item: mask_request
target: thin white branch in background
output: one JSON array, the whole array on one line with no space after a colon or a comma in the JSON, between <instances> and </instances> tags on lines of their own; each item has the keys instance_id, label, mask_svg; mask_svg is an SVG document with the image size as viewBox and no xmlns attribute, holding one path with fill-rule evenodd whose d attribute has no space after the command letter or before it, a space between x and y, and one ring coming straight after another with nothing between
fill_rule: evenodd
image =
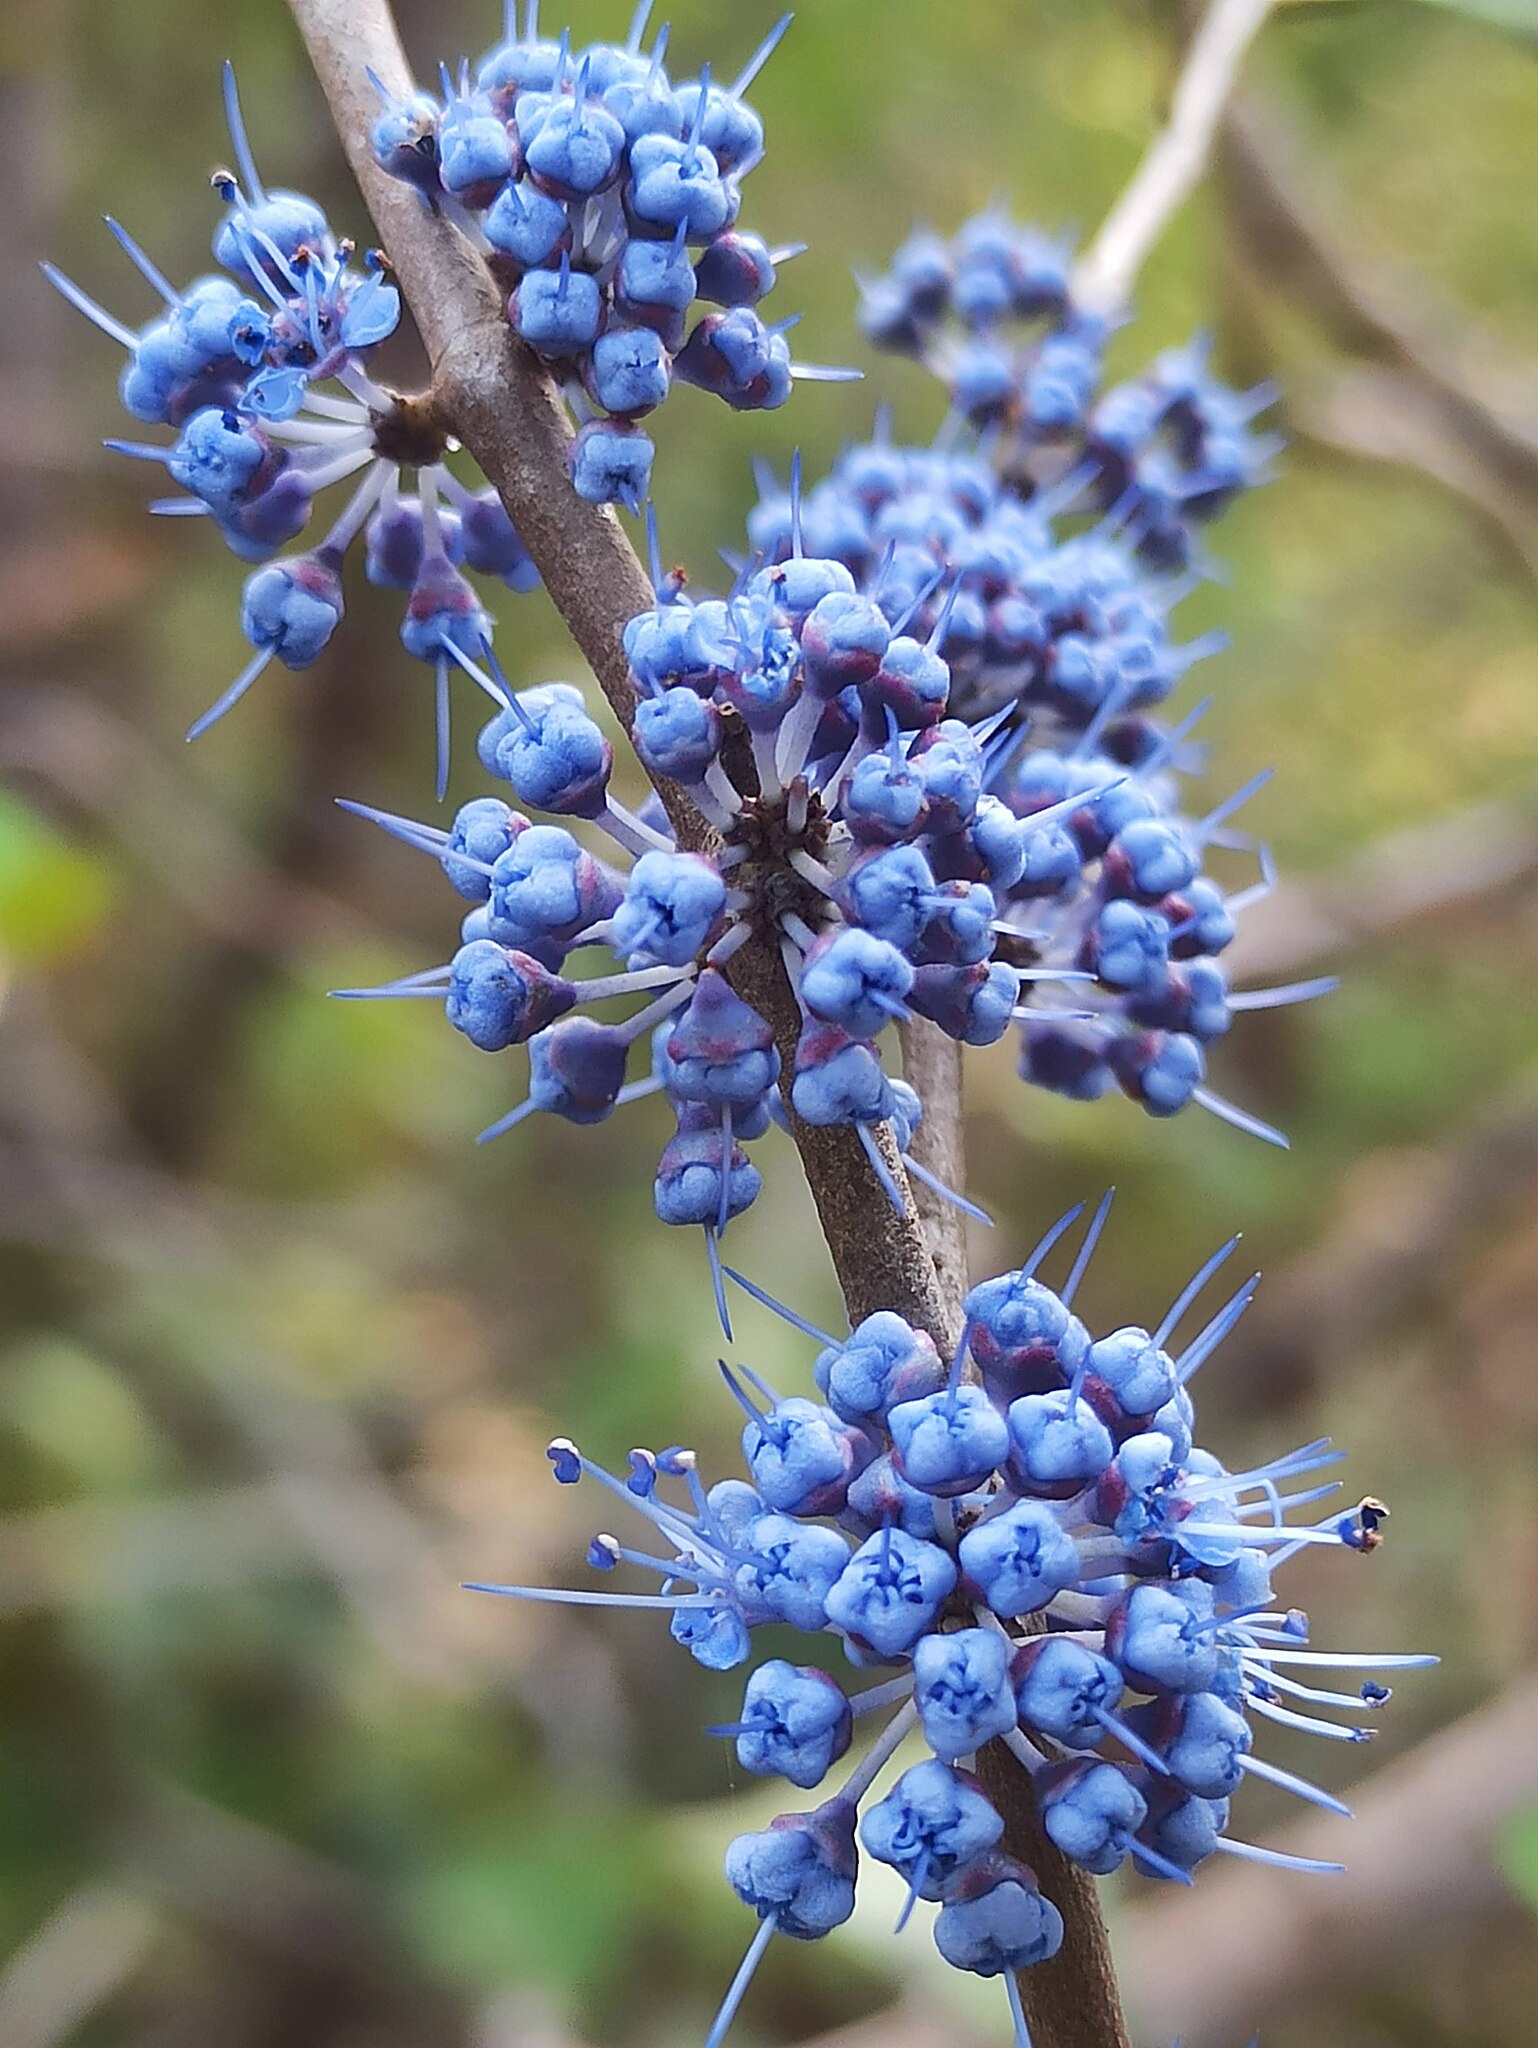
<instances>
[{"instance_id":1,"label":"thin white branch in background","mask_svg":"<svg viewBox=\"0 0 1538 2048\"><path fill-rule=\"evenodd\" d=\"M1079 264L1074 282L1075 301L1089 310L1111 316L1127 305L1142 264L1169 219L1192 191L1203 173L1223 109L1234 87L1248 48L1272 9L1275 0L1213 0L1190 46L1173 98L1169 120L1148 151Z\"/></svg>"},{"instance_id":2,"label":"thin white branch in background","mask_svg":"<svg viewBox=\"0 0 1538 2048\"><path fill-rule=\"evenodd\" d=\"M88 1884L67 1898L44 1924L0 1967L0 2036L9 2048L58 2048L130 1977L147 1953L159 1929L154 1911L127 1889L108 1881Z\"/></svg>"}]
</instances>

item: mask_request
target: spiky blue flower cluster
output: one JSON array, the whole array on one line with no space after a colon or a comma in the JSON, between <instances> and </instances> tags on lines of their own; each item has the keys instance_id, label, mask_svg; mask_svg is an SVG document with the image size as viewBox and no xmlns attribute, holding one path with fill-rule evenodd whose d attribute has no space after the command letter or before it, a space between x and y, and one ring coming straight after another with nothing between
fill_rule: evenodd
<instances>
[{"instance_id":1,"label":"spiky blue flower cluster","mask_svg":"<svg viewBox=\"0 0 1538 2048\"><path fill-rule=\"evenodd\" d=\"M239 174L219 170L212 182L227 206L212 243L226 274L205 276L179 292L115 220L107 224L164 309L137 333L116 320L50 264L44 270L64 295L128 352L119 387L123 404L135 420L176 430L171 444L109 441L114 451L163 465L183 494L151 505L158 515L207 517L237 557L259 564L244 586L240 624L254 651L250 663L188 732L194 739L226 714L274 659L296 672L316 662L342 621L344 561L361 534L369 580L407 593L402 643L436 674L439 794L447 774L449 674L452 668L491 664L493 622L465 569L524 593L539 582L532 562L495 491L468 489L440 459L447 445L440 433L404 423L397 399L368 373L370 353L397 327L401 303L376 252L355 269L352 243L336 239L320 206L301 194L265 187L250 149L231 69L225 65L224 98ZM321 540L300 555L279 555L307 526L315 501L326 489L356 476L353 494ZM414 495L400 487L406 466L418 472ZM484 684L499 705L507 692L494 678Z\"/></svg>"},{"instance_id":2,"label":"spiky blue flower cluster","mask_svg":"<svg viewBox=\"0 0 1538 2048\"><path fill-rule=\"evenodd\" d=\"M861 325L872 342L923 361L945 383L957 420L985 438L998 470L1026 497L1071 464L1083 489L1100 507L1123 516L1142 560L1162 570L1186 567L1195 556L1196 530L1224 510L1240 492L1263 480L1281 443L1252 424L1276 395L1269 385L1236 393L1211 374L1205 339L1162 353L1138 379L1100 391L1103 353L1114 323L1074 301L1071 242L1016 224L995 207L969 220L950 244L929 230L917 230L897 251L888 273L862 283Z\"/></svg>"},{"instance_id":3,"label":"spiky blue flower cluster","mask_svg":"<svg viewBox=\"0 0 1538 2048\"><path fill-rule=\"evenodd\" d=\"M1324 1440L1238 1473L1194 1444L1190 1379L1239 1321L1259 1278L1249 1280L1182 1346L1174 1333L1238 1240L1207 1261L1152 1330L1127 1326L1094 1338L1072 1305L1110 1204L1105 1198L1059 1290L1038 1278L1038 1266L1083 1211L1061 1218L1021 1268L979 1284L966 1296L963 1338L947 1366L929 1336L893 1313L874 1313L842 1339L813 1328L736 1275L730 1276L824 1347L812 1367L817 1397L781 1396L746 1366L721 1370L744 1415L746 1477L704 1486L690 1450L632 1451L623 1479L598 1467L562 1438L548 1452L558 1481L597 1480L651 1526L647 1548L599 1533L588 1562L603 1573L628 1564L660 1577L660 1591L635 1593L491 1585L476 1589L527 1599L663 1609L675 1638L712 1671L748 1663L755 1629L777 1623L839 1644L850 1667L893 1672L852 1693L823 1662L772 1658L751 1670L737 1720L709 1731L732 1742L742 1768L810 1791L823 1785L866 1717L890 1712L859 1763L819 1804L737 1838L726 1852L727 1881L762 1924L708 2040L716 2048L771 1935L818 1939L851 1916L861 1850L902 1877L909 1900L935 1902L934 1940L954 1967L1006 1980L1022 2042L1026 2033L1012 1974L1056 1953L1063 1923L1031 1871L1001 1846L1006 1824L972 1769L979 1749L1002 1741L1031 1777L1042 1827L1063 1854L1097 1875L1130 1864L1152 1878L1182 1882L1215 1851L1304 1870L1340 1869L1229 1838L1230 1798L1254 1775L1338 1813L1338 1799L1253 1754L1255 1717L1354 1744L1373 1732L1352 1718L1390 1697L1375 1676L1351 1693L1320 1689L1315 1673L1379 1673L1436 1659L1313 1651L1304 1614L1275 1605L1273 1573L1308 1547L1375 1549L1387 1509L1371 1498L1315 1524L1287 1517L1337 1490L1333 1482L1286 1490L1340 1458ZM872 1793L911 1737L927 1751Z\"/></svg>"},{"instance_id":4,"label":"spiky blue flower cluster","mask_svg":"<svg viewBox=\"0 0 1538 2048\"><path fill-rule=\"evenodd\" d=\"M451 961L368 994L443 999L450 1022L485 1051L529 1044L530 1094L488 1137L536 1109L592 1124L641 1094L664 1092L678 1120L653 1190L663 1220L703 1227L711 1246L758 1194L761 1178L743 1148L791 1111L809 1125L852 1127L897 1207L893 1156L926 1179L909 1148L923 1105L881 1056L888 1023L917 1015L969 1046L990 1046L1018 1024L1024 1078L1082 1100L1116 1087L1157 1117L1195 1102L1276 1144L1282 1136L1205 1086L1205 1048L1226 1034L1235 1012L1320 994L1330 981L1234 995L1218 958L1268 877L1230 894L1204 870L1209 846L1235 843L1226 822L1256 782L1197 820L1184 815L1177 781L1190 722L1166 731L1148 716L1197 652L1168 638L1169 601L1113 537L1095 531L1057 542L1045 518L1007 497L973 455L896 450L881 442L850 453L802 505L797 478L783 504L760 504L751 559L725 598L697 598L652 555L657 602L623 632L637 703L631 734L643 765L685 790L719 837L708 852L679 850L659 804L633 816L612 795L612 750L576 687L556 682L514 695L480 735L480 761L526 805L564 820L540 826L498 798L471 801L447 831L367 809L363 813L437 857L469 910ZM802 1017L793 1049L729 984L731 958L753 936L780 950ZM990 608L1035 620L1029 649L1004 658L988 640ZM635 991L649 1000L625 1023L595 1023L580 1006ZM578 820L597 826L634 862L621 873L574 835ZM571 956L597 946L617 956L615 970L580 979ZM629 1049L653 1031L651 1074L629 1076ZM807 528L829 553L806 553Z\"/></svg>"},{"instance_id":5,"label":"spiky blue flower cluster","mask_svg":"<svg viewBox=\"0 0 1538 2048\"><path fill-rule=\"evenodd\" d=\"M756 553L773 563L790 560L799 544L844 563L862 596L924 636L951 672L947 711L983 740L983 792L1031 833L1019 872L995 875L995 959L1077 983L1071 1001L1036 995L1021 1022L1020 1073L1033 1083L1080 1100L1118 1087L1154 1115L1170 1115L1195 1100L1275 1143L1280 1136L1205 1088L1206 1051L1227 1033L1236 1010L1302 999L1330 988L1330 981L1234 996L1220 961L1242 911L1270 888L1269 856L1233 833L1227 821L1267 778L1262 775L1197 820L1185 815L1180 776L1197 761L1189 737L1207 702L1170 728L1154 717L1192 665L1224 645L1221 634L1178 644L1170 616L1191 583L1147 570L1119 521L1059 532L1083 498L1082 473L1024 502L977 448L894 446L884 426L874 441L846 451L793 515L792 496L764 469L748 532ZM1260 881L1231 893L1205 870L1212 847L1257 851Z\"/></svg>"},{"instance_id":6,"label":"spiky blue flower cluster","mask_svg":"<svg viewBox=\"0 0 1538 2048\"><path fill-rule=\"evenodd\" d=\"M557 375L579 426L569 457L573 486L584 500L638 506L648 491L655 447L641 423L665 400L675 379L714 393L736 410L774 409L786 402L793 378L858 375L793 363L786 335L794 320L767 326L757 309L795 248L775 249L738 227L742 181L764 155L763 124L744 96L790 24L783 16L730 86L715 85L707 66L695 80L674 82L665 68L668 29L642 49L653 0L639 0L626 43L573 48L568 30L555 41L539 33L539 0L531 0L520 23L517 0L507 0L502 41L476 67L442 71L440 98L422 92L386 101L372 137L377 162L467 229L507 291L511 327Z\"/></svg>"}]
</instances>

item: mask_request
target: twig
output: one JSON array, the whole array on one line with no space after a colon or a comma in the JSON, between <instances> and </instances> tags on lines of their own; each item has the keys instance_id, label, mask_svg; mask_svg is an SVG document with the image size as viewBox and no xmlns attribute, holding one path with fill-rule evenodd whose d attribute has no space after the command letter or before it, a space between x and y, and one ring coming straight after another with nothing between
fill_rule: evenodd
<instances>
[{"instance_id":1,"label":"twig","mask_svg":"<svg viewBox=\"0 0 1538 2048\"><path fill-rule=\"evenodd\" d=\"M899 1027L904 1075L924 1104L924 1115L912 1142L911 1153L930 1174L950 1188L961 1191L965 1177L965 1159L961 1047L934 1024L917 1017ZM961 1210L919 1181L913 1191L937 1273L948 1327L959 1329L962 1319L962 1299L968 1283L966 1222Z\"/></svg>"},{"instance_id":2,"label":"twig","mask_svg":"<svg viewBox=\"0 0 1538 2048\"><path fill-rule=\"evenodd\" d=\"M158 1917L122 1885L90 1883L69 1896L11 1957L0 1974L0 2036L9 2048L52 2048L70 2038L140 1965L158 1931Z\"/></svg>"},{"instance_id":3,"label":"twig","mask_svg":"<svg viewBox=\"0 0 1538 2048\"><path fill-rule=\"evenodd\" d=\"M1088 310L1110 315L1121 311L1129 300L1141 266L1168 221L1192 191L1202 175L1224 109L1249 46L1271 10L1274 0L1214 0L1192 39L1173 97L1169 120L1150 147L1079 264L1073 284L1075 301Z\"/></svg>"},{"instance_id":4,"label":"twig","mask_svg":"<svg viewBox=\"0 0 1538 2048\"><path fill-rule=\"evenodd\" d=\"M1260 280L1306 304L1344 347L1396 365L1414 378L1444 411L1455 442L1514 490L1538 498L1538 433L1488 396L1479 383L1491 381L1492 364L1471 362L1466 344L1454 340L1455 323L1426 302L1423 288L1412 295L1407 283L1351 245L1349 255L1336 227L1343 211L1337 196L1308 189L1298 147L1271 111L1239 99L1225 115L1222 137L1224 188L1242 244ZM1535 381L1530 367L1504 363L1499 381L1531 404Z\"/></svg>"},{"instance_id":5,"label":"twig","mask_svg":"<svg viewBox=\"0 0 1538 2048\"><path fill-rule=\"evenodd\" d=\"M1346 1899L1326 1881L1300 1881L1294 1873L1247 1864L1202 1876L1194 1893L1127 1916L1118 1948L1134 2001L1138 2039L1161 2046L1179 2031L1187 2048L1223 2048L1321 1990L1370 1975L1448 1919L1480 1914L1498 1902L1505 1888L1492 1851L1492 1836L1511 1811L1538 1790L1538 1678L1530 1676L1499 1699L1431 1738L1371 1780L1356 1798ZM1341 1845L1338 1823L1305 1822L1279 1837L1275 1846L1304 1855L1337 1855Z\"/></svg>"},{"instance_id":6,"label":"twig","mask_svg":"<svg viewBox=\"0 0 1538 2048\"><path fill-rule=\"evenodd\" d=\"M1297 431L1326 448L1417 471L1463 501L1489 524L1529 578L1538 583L1538 503L1470 450L1439 395L1400 370L1355 368L1303 391L1288 408Z\"/></svg>"},{"instance_id":7,"label":"twig","mask_svg":"<svg viewBox=\"0 0 1538 2048\"><path fill-rule=\"evenodd\" d=\"M1237 982L1289 972L1355 948L1365 938L1389 932L1482 899L1492 899L1538 869L1538 831L1529 817L1512 805L1491 803L1383 836L1330 875L1284 883L1248 912L1227 961Z\"/></svg>"}]
</instances>

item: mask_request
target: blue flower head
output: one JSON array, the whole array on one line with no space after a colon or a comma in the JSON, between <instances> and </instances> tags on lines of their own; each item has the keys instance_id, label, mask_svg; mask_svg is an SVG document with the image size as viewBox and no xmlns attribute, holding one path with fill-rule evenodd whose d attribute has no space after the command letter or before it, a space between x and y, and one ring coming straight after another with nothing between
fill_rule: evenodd
<instances>
[{"instance_id":1,"label":"blue flower head","mask_svg":"<svg viewBox=\"0 0 1538 2048\"><path fill-rule=\"evenodd\" d=\"M773 1934L818 1939L850 1914L860 1850L895 1869L909 1888L904 1920L925 1900L937 1906L933 1937L951 1965L988 1976L1028 1968L1056 1953L1062 1926L1027 1868L1008 1855L1004 1819L966 1761L1002 1742L1030 1781L1046 1836L1079 1867L1104 1875L1130 1862L1144 1877L1182 1883L1214 1852L1320 1870L1337 1868L1231 1838L1229 1802L1252 1773L1333 1811L1333 1796L1255 1755L1255 1731L1265 1720L1356 1742L1389 1689L1370 1676L1358 1698L1303 1683L1309 1664L1374 1672L1429 1660L1309 1651L1307 1618L1274 1610L1270 1566L1307 1547L1357 1550L1381 1534L1382 1505L1370 1501L1314 1524L1294 1517L1321 1489L1284 1490L1333 1461L1328 1444L1314 1443L1242 1472L1157 1430L1106 1427L1091 1402L1115 1403L1088 1363L1103 1342L1088 1335L1054 1368L1048 1351L1034 1361L1049 1390L1015 1397L962 1376L968 1343L956 1346L948 1376L932 1342L897 1316L878 1311L842 1341L817 1331L744 1280L743 1288L823 1345L814 1372L835 1407L775 1393L747 1366L722 1370L747 1419L741 1442L750 1479L701 1484L691 1451L631 1451L625 1478L602 1471L564 1439L550 1447L557 1480L594 1482L650 1525L645 1549L598 1535L588 1561L604 1575L630 1565L650 1574L657 1592L486 1588L521 1597L663 1609L674 1637L710 1670L752 1663L754 1633L769 1626L838 1639L853 1667L886 1666L878 1681L850 1692L816 1662L776 1654L748 1672L739 1716L711 1732L733 1741L744 1769L821 1791L822 1805L738 1838L727 1853L727 1878L761 1924L716 2025L717 2040ZM1064 1332L1071 1298L1106 1216L1101 1205L1058 1292L1036 1270L1079 1213L1071 1211L1017 1271L973 1290L972 1305L1000 1330L1012 1329L1005 1305L1031 1303L1030 1331ZM969 1442L985 1410L998 1425L994 1464L965 1491L923 1491L903 1475L925 1428L952 1403ZM1254 1291L1248 1281L1177 1354L1183 1383L1233 1326ZM1194 1277L1156 1328L1159 1350L1232 1249L1226 1245ZM886 1781L897 1750L916 1735L930 1754ZM1070 1445L1043 1478L1034 1469L1056 1429ZM715 997L727 1041L740 1023L731 998ZM862 1744L861 1723L877 1713L884 1723Z\"/></svg>"}]
</instances>

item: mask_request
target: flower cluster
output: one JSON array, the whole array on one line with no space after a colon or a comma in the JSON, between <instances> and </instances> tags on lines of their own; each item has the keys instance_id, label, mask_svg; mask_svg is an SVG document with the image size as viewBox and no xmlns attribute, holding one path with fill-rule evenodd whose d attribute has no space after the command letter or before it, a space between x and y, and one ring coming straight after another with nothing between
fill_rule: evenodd
<instances>
[{"instance_id":1,"label":"flower cluster","mask_svg":"<svg viewBox=\"0 0 1538 2048\"><path fill-rule=\"evenodd\" d=\"M254 651L248 665L187 734L195 738L228 712L272 661L298 671L317 661L343 619L345 557L362 535L369 580L407 594L401 634L406 650L436 673L439 794L447 774L449 672L491 660L493 622L464 569L526 593L538 574L495 491L468 489L443 462L446 438L426 422L412 420L367 371L369 355L399 322L399 296L376 252L355 269L352 243L336 239L319 205L296 192L266 189L253 160L231 70L225 66L224 101L240 175L220 170L212 182L227 206L212 243L222 270L178 291L116 221L107 224L164 309L137 333L119 322L50 265L44 269L64 295L127 351L119 388L124 408L138 421L175 430L170 444L111 441L115 451L163 465L183 494L153 504L156 514L207 517L237 557L258 564L244 586L240 624ZM302 554L278 552L303 531L322 492L356 476L353 494L321 539ZM417 471L417 492L401 490L406 466ZM507 701L500 682L486 682L496 702Z\"/></svg>"},{"instance_id":2,"label":"flower cluster","mask_svg":"<svg viewBox=\"0 0 1538 2048\"><path fill-rule=\"evenodd\" d=\"M1238 394L1211 375L1205 340L1161 354L1140 378L1099 392L1102 361L1112 322L1074 301L1070 245L992 209L967 221L952 243L919 229L899 248L887 273L862 285L861 325L873 343L919 358L944 382L958 420L988 440L998 469L1027 497L1067 462L1099 505L1126 518L1143 560L1164 570L1186 566L1194 556L1195 530L1225 509L1237 494L1263 479L1280 441L1255 431L1253 422L1274 400L1270 386Z\"/></svg>"},{"instance_id":3,"label":"flower cluster","mask_svg":"<svg viewBox=\"0 0 1538 2048\"><path fill-rule=\"evenodd\" d=\"M663 1091L677 1119L653 1191L663 1220L704 1227L711 1247L760 1190L745 1147L791 1110L807 1124L851 1126L898 1207L892 1155L927 1179L908 1149L923 1104L881 1058L888 1022L921 1016L969 1047L992 1045L1018 1024L1024 1078L1082 1100L1116 1087L1157 1117L1194 1102L1277 1144L1281 1135L1205 1086L1205 1048L1227 1032L1235 1012L1321 993L1330 981L1235 995L1217 958L1265 880L1229 895L1203 868L1208 846L1234 843L1225 823L1256 782L1195 821L1181 813L1176 773L1189 724L1165 731L1147 715L1201 650L1169 640L1168 603L1113 537L1094 531L1057 543L1045 516L1010 501L973 458L875 445L850 452L802 504L799 486L759 506L752 559L725 598L696 598L652 556L656 600L623 633L637 702L631 734L644 767L683 789L716 835L709 852L681 849L659 804L633 815L612 794L613 751L576 687L556 682L510 696L479 737L480 761L526 805L566 821L540 826L499 798L470 801L446 830L353 806L436 857L469 909L452 960L366 994L442 999L452 1025L486 1051L529 1045L530 1094L488 1137L535 1109L594 1124L639 1095ZM754 936L780 951L801 1013L798 1041L781 1048L767 1020L730 987L730 960ZM648 1002L622 1024L582 1016L581 1005L643 991ZM633 863L622 873L574 836L579 819L600 827ZM595 946L617 955L616 968L583 980L568 971L573 954ZM630 1078L629 1050L651 1032L651 1073ZM1004 611L1023 623L1007 658L996 643ZM811 528L827 553L804 552Z\"/></svg>"},{"instance_id":4,"label":"flower cluster","mask_svg":"<svg viewBox=\"0 0 1538 2048\"><path fill-rule=\"evenodd\" d=\"M1205 869L1208 849L1242 846L1227 821L1266 779L1262 774L1197 821L1182 814L1179 772L1192 764L1190 733L1207 704L1171 728L1153 717L1192 666L1224 645L1220 634L1178 644L1170 616L1191 583L1148 570L1119 525L1105 521L1060 538L1057 528L1082 494L1082 476L1024 503L977 451L894 447L884 428L873 442L848 449L793 514L792 495L761 470L760 498L748 524L753 549L772 563L788 560L799 543L845 564L861 593L926 637L951 673L947 710L984 739L984 791L1031 831L1020 871L989 876L996 897L995 958L1024 966L1045 980L1078 980L1072 1003L1036 998L1021 1021L1021 1074L1032 1083L1083 1100L1119 1087L1154 1115L1170 1115L1195 1100L1275 1143L1279 1136L1205 1088L1206 1051L1229 1030L1235 1012L1324 993L1331 981L1234 995L1218 958L1234 938L1237 917L1270 887L1270 861L1260 848L1260 880L1230 894Z\"/></svg>"},{"instance_id":5,"label":"flower cluster","mask_svg":"<svg viewBox=\"0 0 1538 2048\"><path fill-rule=\"evenodd\" d=\"M1435 1659L1313 1651L1304 1614L1275 1605L1273 1573L1308 1546L1373 1551L1387 1510L1373 1499L1313 1523L1287 1517L1337 1490L1330 1482L1286 1490L1339 1459L1324 1440L1238 1473L1194 1444L1190 1378L1238 1322L1257 1285L1250 1279L1182 1346L1174 1333L1238 1240L1209 1259L1154 1328L1122 1327L1096 1339L1073 1311L1074 1296L1107 1215L1102 1201L1060 1290L1036 1277L1040 1263L1083 1211L1064 1216L1021 1267L971 1289L960 1343L947 1365L928 1335L892 1313L874 1313L842 1340L805 1323L745 1281L739 1283L823 1346L812 1370L818 1397L781 1396L747 1367L721 1369L742 1410L746 1477L704 1486L690 1450L632 1451L624 1478L595 1466L564 1438L548 1452L558 1481L597 1480L650 1525L650 1548L597 1534L588 1563L603 1573L627 1564L660 1576L660 1591L642 1593L480 1586L513 1597L666 1610L673 1636L712 1671L747 1663L754 1629L776 1623L840 1644L850 1667L895 1671L853 1693L821 1662L772 1658L751 1670L738 1719L718 1729L747 1771L816 1789L851 1748L857 1721L889 1713L858 1765L818 1804L736 1838L726 1853L726 1879L762 1924L709 2038L716 2048L772 1934L817 1940L851 1916L860 1852L898 1872L914 1902L935 1902L934 1941L954 1967L1004 1979L1025 2040L1014 1973L1056 1953L1063 1924L1030 1870L1004 1846L1005 1822L973 1770L977 1751L999 1741L1029 1774L1042 1827L1063 1854L1098 1875L1130 1863L1148 1877L1183 1882L1214 1852L1318 1871L1337 1869L1230 1838L1230 1798L1254 1775L1339 1813L1340 1801L1253 1753L1255 1717L1350 1743L1370 1740L1371 1729L1314 1710L1374 1711L1390 1696L1375 1676L1353 1693L1321 1689L1315 1673L1378 1673ZM911 1736L927 1751L871 1797Z\"/></svg>"},{"instance_id":6,"label":"flower cluster","mask_svg":"<svg viewBox=\"0 0 1538 2048\"><path fill-rule=\"evenodd\" d=\"M775 249L738 226L742 181L764 155L764 127L744 95L790 24L783 16L730 86L714 85L708 66L695 80L674 83L666 71L667 27L643 50L652 0L640 0L626 42L573 49L568 31L555 41L540 35L536 0L519 24L516 0L509 0L501 43L455 82L445 67L439 99L424 92L386 101L371 138L379 165L415 188L435 211L448 210L483 250L506 293L513 330L553 369L580 426L569 455L572 482L583 499L638 506L648 490L655 449L641 423L665 400L675 378L715 394L737 410L773 409L786 402L793 378L859 375L793 363L786 335L794 319L767 326L757 309L795 248Z\"/></svg>"}]
</instances>

